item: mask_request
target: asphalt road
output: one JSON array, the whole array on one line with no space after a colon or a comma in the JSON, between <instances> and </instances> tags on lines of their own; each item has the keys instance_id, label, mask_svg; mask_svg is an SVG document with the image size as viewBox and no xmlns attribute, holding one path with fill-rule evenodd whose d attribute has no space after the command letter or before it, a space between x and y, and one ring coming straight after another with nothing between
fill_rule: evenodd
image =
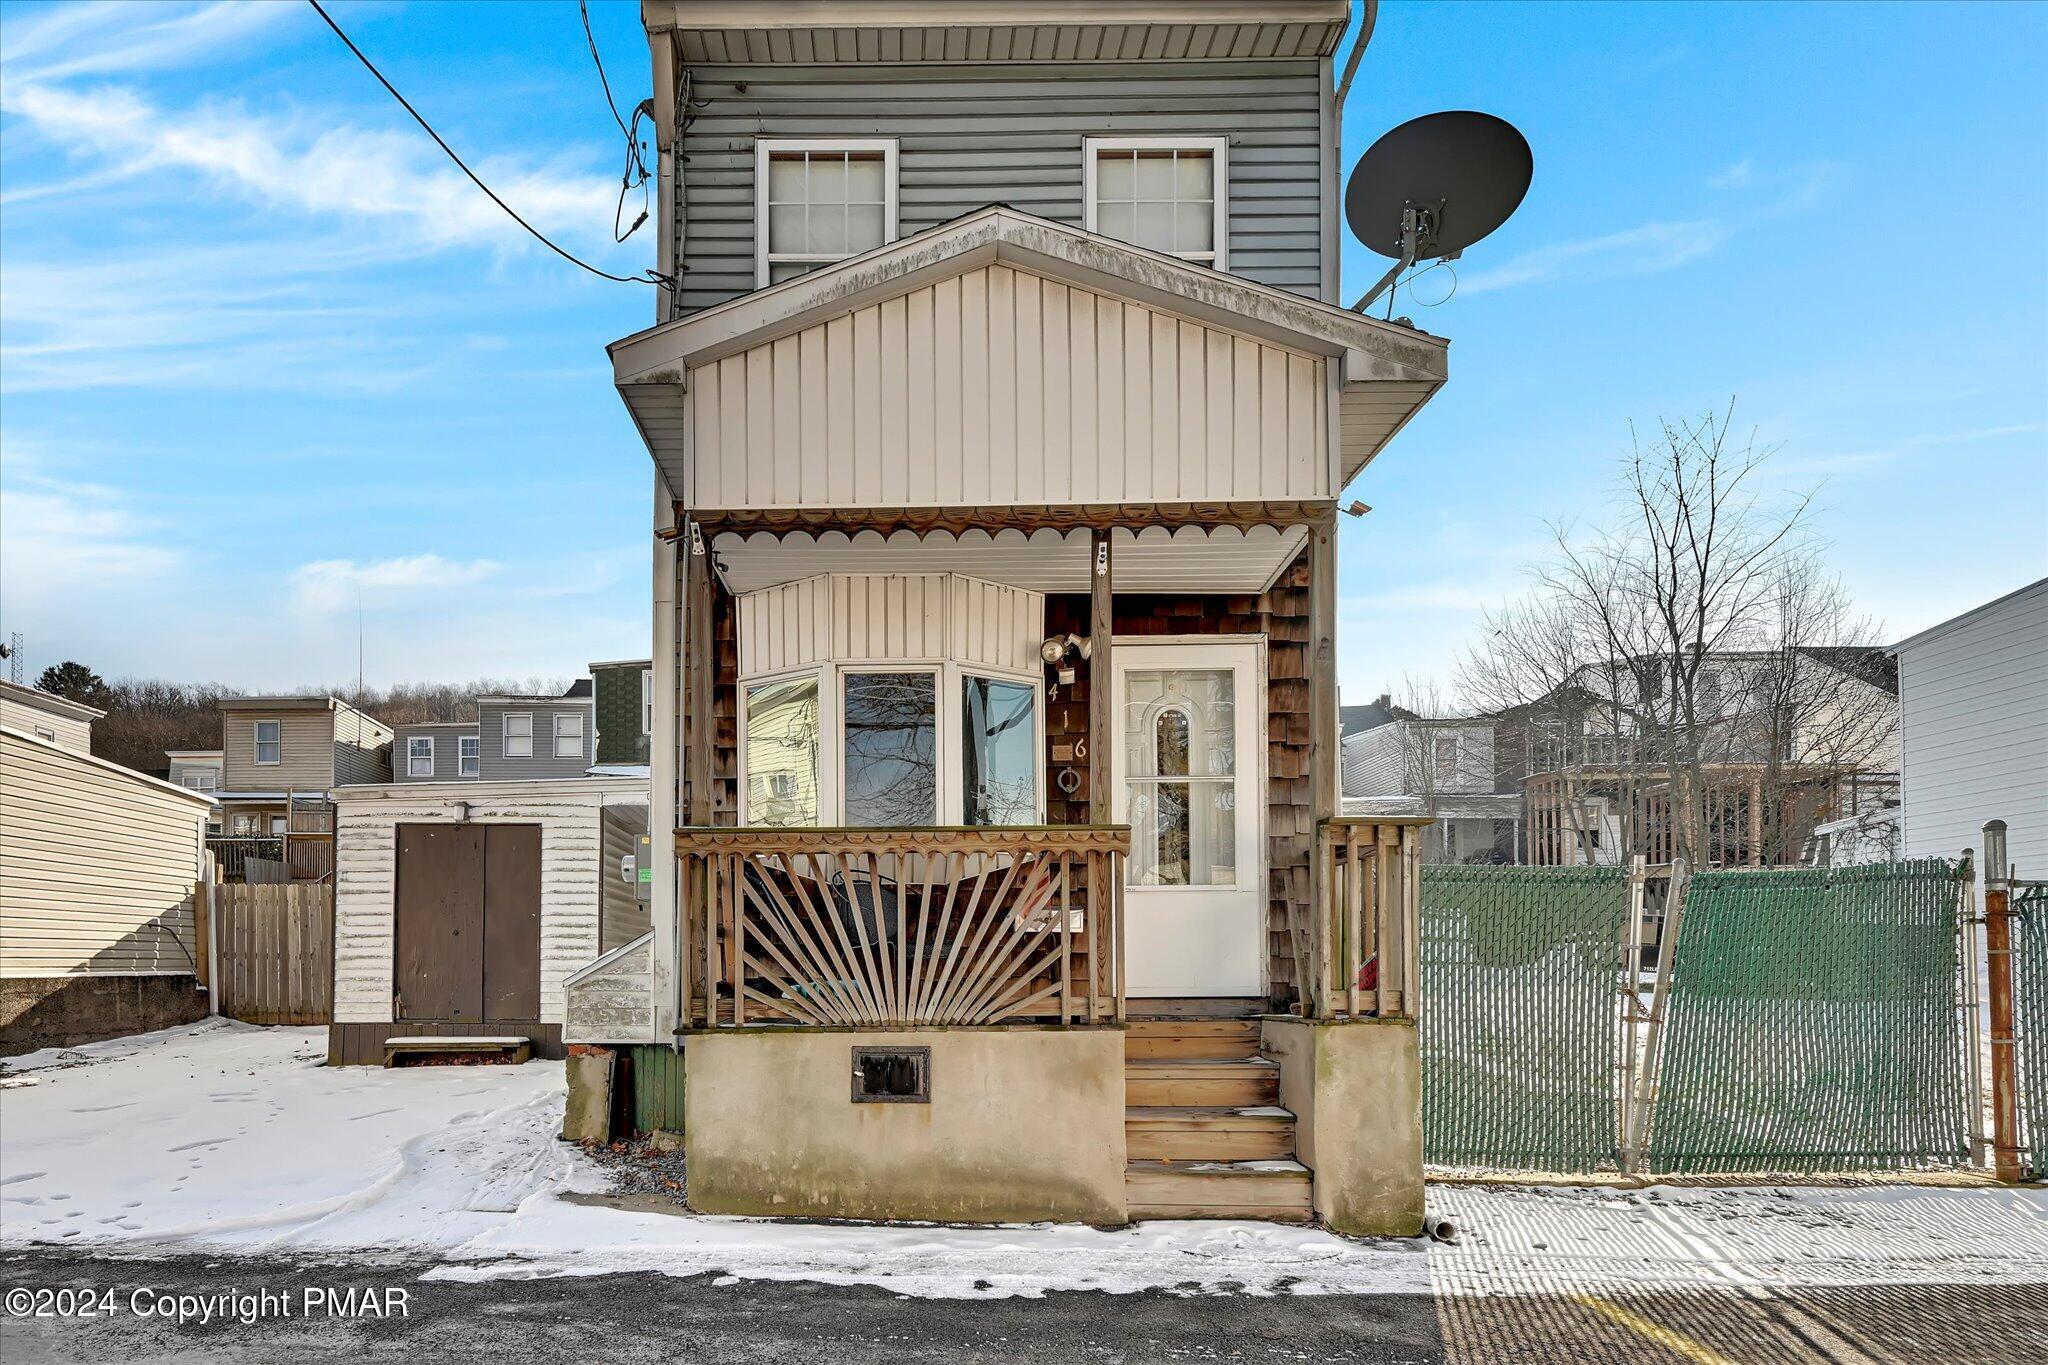
<instances>
[{"instance_id":1,"label":"asphalt road","mask_svg":"<svg viewBox=\"0 0 2048 1365\"><path fill-rule=\"evenodd\" d=\"M1574 1290L1566 1286L1494 1295L1277 1296L1062 1293L1035 1299L952 1301L903 1298L875 1288L640 1274L467 1283L421 1280L430 1262L188 1256L143 1260L39 1250L0 1254L0 1290L112 1290L112 1312L99 1300L66 1317L0 1316L0 1357L9 1365L49 1361L403 1362L408 1365L485 1360L805 1365L1029 1362L1033 1365L1235 1362L1293 1364L1407 1362L1659 1365L1828 1361L1897 1365L1989 1365L2048 1360L2048 1285L2001 1285L1761 1290L1703 1284L1660 1290ZM206 1295L274 1295L265 1315L179 1324L168 1317L179 1294ZM348 1290L369 1291L381 1314L342 1298ZM401 1312L386 1290L404 1291Z\"/></svg>"},{"instance_id":2,"label":"asphalt road","mask_svg":"<svg viewBox=\"0 0 2048 1365\"><path fill-rule=\"evenodd\" d=\"M950 1301L903 1298L875 1288L796 1282L717 1283L714 1277L677 1278L643 1274L466 1284L418 1279L426 1263L202 1257L137 1260L38 1250L0 1255L0 1288L115 1289L115 1312L70 1318L0 1317L0 1356L10 1365L49 1361L140 1364L166 1360L403 1362L548 1361L816 1365L1033 1363L1237 1362L1318 1365L1322 1362L1436 1362L1445 1359L1434 1307L1426 1296L1282 1297L1065 1294L1036 1299ZM295 1315L180 1326L130 1309L138 1287L151 1307L164 1295L273 1292L287 1296ZM409 1293L409 1314L384 1318L298 1317L307 1288L402 1287Z\"/></svg>"}]
</instances>

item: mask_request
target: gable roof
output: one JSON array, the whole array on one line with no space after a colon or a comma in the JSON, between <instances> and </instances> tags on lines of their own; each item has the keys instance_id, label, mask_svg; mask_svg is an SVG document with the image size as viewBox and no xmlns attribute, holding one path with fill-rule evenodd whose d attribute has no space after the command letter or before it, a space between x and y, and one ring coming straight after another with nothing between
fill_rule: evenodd
<instances>
[{"instance_id":1,"label":"gable roof","mask_svg":"<svg viewBox=\"0 0 2048 1365\"><path fill-rule=\"evenodd\" d=\"M851 258L612 342L614 382L657 462L675 481L683 467L688 417L685 393L691 371L975 270L1001 266L1327 362L1342 381L1334 439L1341 445L1341 479L1349 481L1447 379L1447 341L1408 326L1377 320L1331 304L998 205L989 206Z\"/></svg>"},{"instance_id":2,"label":"gable roof","mask_svg":"<svg viewBox=\"0 0 2048 1365\"><path fill-rule=\"evenodd\" d=\"M93 721L104 717L107 712L56 694L6 680L0 680L0 695L26 706L54 715L76 720Z\"/></svg>"}]
</instances>

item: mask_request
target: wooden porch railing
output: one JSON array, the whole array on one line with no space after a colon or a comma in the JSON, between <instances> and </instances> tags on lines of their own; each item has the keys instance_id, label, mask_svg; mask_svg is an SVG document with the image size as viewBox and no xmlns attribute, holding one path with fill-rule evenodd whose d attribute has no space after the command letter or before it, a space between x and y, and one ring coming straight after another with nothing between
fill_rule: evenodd
<instances>
[{"instance_id":1,"label":"wooden porch railing","mask_svg":"<svg viewBox=\"0 0 2048 1365\"><path fill-rule=\"evenodd\" d=\"M683 907L687 1013L691 1025L717 1027L765 1023L865 1027L1025 1023L1110 1024L1123 1019L1123 868L1130 838L1128 826L1032 826L972 828L683 828L675 833Z\"/></svg>"},{"instance_id":2,"label":"wooden porch railing","mask_svg":"<svg viewBox=\"0 0 2048 1365\"><path fill-rule=\"evenodd\" d=\"M1419 1013L1416 989L1419 973L1418 934L1422 832L1432 821L1427 817L1337 817L1320 823L1316 845L1315 900L1308 923L1296 929L1294 951L1307 1014L1316 1018L1372 1015L1413 1018Z\"/></svg>"}]
</instances>

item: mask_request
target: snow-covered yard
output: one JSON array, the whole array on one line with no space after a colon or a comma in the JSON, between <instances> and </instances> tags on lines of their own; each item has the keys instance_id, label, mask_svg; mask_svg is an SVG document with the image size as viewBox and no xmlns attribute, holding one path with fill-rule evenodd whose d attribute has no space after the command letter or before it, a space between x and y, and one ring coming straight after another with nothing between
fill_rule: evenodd
<instances>
[{"instance_id":1,"label":"snow-covered yard","mask_svg":"<svg viewBox=\"0 0 2048 1365\"><path fill-rule=\"evenodd\" d=\"M588 1203L611 1186L611 1173L556 1137L563 1091L561 1066L397 1069L324 1068L322 1031L207 1024L10 1060L0 1095L0 1242L150 1249L396 1253L435 1258L435 1277L534 1276L640 1270L877 1285L902 1294L942 1297L1023 1294L1068 1289L1275 1293L1494 1292L1561 1278L1575 1284L1705 1281L1720 1283L2033 1282L2048 1278L2048 1206L2041 1193L1986 1190L1608 1190L1432 1188L1430 1200L1467 1230L1459 1246L1355 1242L1318 1231L1254 1223L1150 1223L1116 1231L1067 1226L972 1228L827 1225L696 1217Z\"/></svg>"}]
</instances>

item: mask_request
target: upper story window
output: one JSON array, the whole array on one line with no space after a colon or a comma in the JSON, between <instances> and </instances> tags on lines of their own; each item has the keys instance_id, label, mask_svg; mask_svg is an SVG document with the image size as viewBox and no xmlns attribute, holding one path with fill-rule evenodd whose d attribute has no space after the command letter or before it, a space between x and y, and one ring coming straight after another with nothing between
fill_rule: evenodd
<instances>
[{"instance_id":1,"label":"upper story window","mask_svg":"<svg viewBox=\"0 0 2048 1365\"><path fill-rule=\"evenodd\" d=\"M584 753L584 731L583 716L578 712L557 713L553 718L553 755L557 758L581 758Z\"/></svg>"},{"instance_id":2,"label":"upper story window","mask_svg":"<svg viewBox=\"0 0 2048 1365\"><path fill-rule=\"evenodd\" d=\"M259 765L276 765L281 763L281 720L257 720L254 724L254 762Z\"/></svg>"},{"instance_id":3,"label":"upper story window","mask_svg":"<svg viewBox=\"0 0 2048 1365\"><path fill-rule=\"evenodd\" d=\"M1227 139L1220 137L1087 138L1084 147L1085 226L1089 231L1219 269L1227 268L1228 167Z\"/></svg>"},{"instance_id":4,"label":"upper story window","mask_svg":"<svg viewBox=\"0 0 2048 1365\"><path fill-rule=\"evenodd\" d=\"M765 287L886 244L897 236L897 144L893 139L857 138L817 140L760 139L756 145L756 287Z\"/></svg>"},{"instance_id":5,"label":"upper story window","mask_svg":"<svg viewBox=\"0 0 2048 1365\"><path fill-rule=\"evenodd\" d=\"M462 735L458 740L459 775L465 777L476 777L479 772L480 744L480 736Z\"/></svg>"},{"instance_id":6,"label":"upper story window","mask_svg":"<svg viewBox=\"0 0 2048 1365\"><path fill-rule=\"evenodd\" d=\"M641 670L640 680L641 684L641 733L643 737L651 735L653 714L653 675L651 669Z\"/></svg>"},{"instance_id":7,"label":"upper story window","mask_svg":"<svg viewBox=\"0 0 2048 1365\"><path fill-rule=\"evenodd\" d=\"M54 730L41 727L35 727L34 732L36 738L45 742L53 744L56 742L56 734Z\"/></svg>"},{"instance_id":8,"label":"upper story window","mask_svg":"<svg viewBox=\"0 0 2048 1365\"><path fill-rule=\"evenodd\" d=\"M1439 734L1433 737L1434 764L1436 780L1440 782L1454 782L1459 774L1459 747L1457 735L1449 734Z\"/></svg>"},{"instance_id":9,"label":"upper story window","mask_svg":"<svg viewBox=\"0 0 2048 1365\"><path fill-rule=\"evenodd\" d=\"M531 712L505 713L502 719L503 755L508 758L523 758L532 756L533 729Z\"/></svg>"},{"instance_id":10,"label":"upper story window","mask_svg":"<svg viewBox=\"0 0 2048 1365\"><path fill-rule=\"evenodd\" d=\"M202 792L211 792L217 789L216 773L212 769L189 770L181 776L181 784L191 790Z\"/></svg>"},{"instance_id":11,"label":"upper story window","mask_svg":"<svg viewBox=\"0 0 2048 1365\"><path fill-rule=\"evenodd\" d=\"M434 741L432 737L410 737L407 742L407 776L412 777L432 777L434 770Z\"/></svg>"}]
</instances>

